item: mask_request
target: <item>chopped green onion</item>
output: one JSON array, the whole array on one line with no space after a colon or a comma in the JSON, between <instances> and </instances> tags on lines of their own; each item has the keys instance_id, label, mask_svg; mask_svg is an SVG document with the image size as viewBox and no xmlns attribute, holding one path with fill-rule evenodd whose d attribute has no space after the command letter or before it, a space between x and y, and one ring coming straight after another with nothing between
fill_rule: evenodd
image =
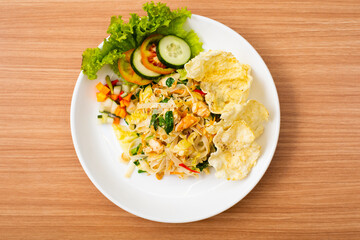
<instances>
[{"instance_id":1,"label":"chopped green onion","mask_svg":"<svg viewBox=\"0 0 360 240\"><path fill-rule=\"evenodd\" d=\"M140 143L137 147L130 150L131 155L137 155L140 148L142 144Z\"/></svg>"},{"instance_id":2,"label":"chopped green onion","mask_svg":"<svg viewBox=\"0 0 360 240\"><path fill-rule=\"evenodd\" d=\"M146 173L146 171L142 170L138 170L138 173Z\"/></svg>"},{"instance_id":3,"label":"chopped green onion","mask_svg":"<svg viewBox=\"0 0 360 240\"><path fill-rule=\"evenodd\" d=\"M154 138L154 135L153 135L146 137L145 140L149 140Z\"/></svg>"},{"instance_id":4,"label":"chopped green onion","mask_svg":"<svg viewBox=\"0 0 360 240\"><path fill-rule=\"evenodd\" d=\"M186 79L184 80L182 80L178 81L178 84L182 84L186 85L188 82L188 80Z\"/></svg>"},{"instance_id":5,"label":"chopped green onion","mask_svg":"<svg viewBox=\"0 0 360 240\"><path fill-rule=\"evenodd\" d=\"M201 171L202 171L209 166L209 164L208 160L205 161L196 165L196 169L197 168Z\"/></svg>"},{"instance_id":6,"label":"chopped green onion","mask_svg":"<svg viewBox=\"0 0 360 240\"><path fill-rule=\"evenodd\" d=\"M171 99L167 98L164 98L164 99L159 102L161 103L166 103Z\"/></svg>"}]
</instances>

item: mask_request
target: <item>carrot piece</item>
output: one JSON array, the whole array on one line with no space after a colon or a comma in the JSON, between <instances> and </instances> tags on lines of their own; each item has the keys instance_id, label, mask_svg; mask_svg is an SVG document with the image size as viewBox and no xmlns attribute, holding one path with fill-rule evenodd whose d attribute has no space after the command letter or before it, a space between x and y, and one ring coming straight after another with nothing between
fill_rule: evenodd
<instances>
[{"instance_id":1,"label":"carrot piece","mask_svg":"<svg viewBox=\"0 0 360 240\"><path fill-rule=\"evenodd\" d=\"M106 100L107 96L107 95L101 92L97 92L99 93L96 93L97 99L98 102L102 102Z\"/></svg>"},{"instance_id":2,"label":"carrot piece","mask_svg":"<svg viewBox=\"0 0 360 240\"><path fill-rule=\"evenodd\" d=\"M132 94L133 93L129 93L128 95L123 98L123 100L125 100L130 102Z\"/></svg>"},{"instance_id":3,"label":"carrot piece","mask_svg":"<svg viewBox=\"0 0 360 240\"><path fill-rule=\"evenodd\" d=\"M118 125L120 123L120 119L118 118L114 118L113 124Z\"/></svg>"},{"instance_id":4,"label":"carrot piece","mask_svg":"<svg viewBox=\"0 0 360 240\"><path fill-rule=\"evenodd\" d=\"M102 84L100 81L96 86L96 87L99 91L100 92L106 95L110 92L110 89Z\"/></svg>"},{"instance_id":5,"label":"carrot piece","mask_svg":"<svg viewBox=\"0 0 360 240\"><path fill-rule=\"evenodd\" d=\"M100 81L96 86L97 90L100 91L101 91L101 90L104 86Z\"/></svg>"},{"instance_id":6,"label":"carrot piece","mask_svg":"<svg viewBox=\"0 0 360 240\"><path fill-rule=\"evenodd\" d=\"M119 115L121 118L125 118L127 114L125 108L121 108L120 111L120 115Z\"/></svg>"},{"instance_id":7,"label":"carrot piece","mask_svg":"<svg viewBox=\"0 0 360 240\"><path fill-rule=\"evenodd\" d=\"M124 107L126 106L123 99L122 101L121 99L120 104L121 105L119 106Z\"/></svg>"},{"instance_id":8,"label":"carrot piece","mask_svg":"<svg viewBox=\"0 0 360 240\"><path fill-rule=\"evenodd\" d=\"M100 91L101 92L105 94L106 96L110 91L110 89L109 88L104 86Z\"/></svg>"},{"instance_id":9,"label":"carrot piece","mask_svg":"<svg viewBox=\"0 0 360 240\"><path fill-rule=\"evenodd\" d=\"M118 116L120 116L120 112L122 108L119 106L118 106L115 111L114 114Z\"/></svg>"},{"instance_id":10,"label":"carrot piece","mask_svg":"<svg viewBox=\"0 0 360 240\"><path fill-rule=\"evenodd\" d=\"M123 100L124 104L126 107L130 105L130 101Z\"/></svg>"},{"instance_id":11,"label":"carrot piece","mask_svg":"<svg viewBox=\"0 0 360 240\"><path fill-rule=\"evenodd\" d=\"M115 101L118 99L119 95L113 94L112 95L111 93L110 98Z\"/></svg>"}]
</instances>

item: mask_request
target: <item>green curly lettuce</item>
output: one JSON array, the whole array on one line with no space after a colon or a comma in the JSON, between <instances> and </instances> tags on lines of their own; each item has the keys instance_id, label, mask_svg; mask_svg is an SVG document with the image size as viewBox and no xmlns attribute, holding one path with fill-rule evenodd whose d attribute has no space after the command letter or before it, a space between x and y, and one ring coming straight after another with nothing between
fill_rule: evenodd
<instances>
[{"instance_id":1,"label":"green curly lettuce","mask_svg":"<svg viewBox=\"0 0 360 240\"><path fill-rule=\"evenodd\" d=\"M118 59L124 57L123 52L135 48L140 45L145 38L154 32L166 35L172 34L184 39L190 46L193 57L203 50L200 40L194 31L187 31L182 28L187 18L191 18L191 12L184 8L172 11L163 3L158 3L151 2L143 4L143 9L147 12L147 16L142 17L132 13L128 23L124 22L121 16L113 16L107 31L110 36L105 40L101 48L89 48L84 51L82 57L82 67L83 73L87 75L89 79L96 79L97 77L96 73L105 65L110 64L115 73L119 75L118 67L117 65Z\"/></svg>"}]
</instances>

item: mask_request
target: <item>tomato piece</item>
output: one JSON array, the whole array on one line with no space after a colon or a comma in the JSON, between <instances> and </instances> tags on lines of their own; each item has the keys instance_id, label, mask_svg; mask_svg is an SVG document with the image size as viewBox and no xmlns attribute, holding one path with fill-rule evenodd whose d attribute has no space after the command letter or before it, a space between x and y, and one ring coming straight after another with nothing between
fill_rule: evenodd
<instances>
[{"instance_id":1,"label":"tomato piece","mask_svg":"<svg viewBox=\"0 0 360 240\"><path fill-rule=\"evenodd\" d=\"M132 52L136 49L131 49L123 53L125 56L125 60L130 63L131 53L132 55Z\"/></svg>"},{"instance_id":2,"label":"tomato piece","mask_svg":"<svg viewBox=\"0 0 360 240\"><path fill-rule=\"evenodd\" d=\"M130 62L130 58L131 54L134 50L135 49L131 49L131 50L124 52L125 56L125 58L123 58L119 59L118 64L119 71L121 75L126 81L140 85L146 85L152 82L151 80L144 79L135 73L131 66Z\"/></svg>"},{"instance_id":3,"label":"tomato piece","mask_svg":"<svg viewBox=\"0 0 360 240\"><path fill-rule=\"evenodd\" d=\"M175 69L166 67L163 63L161 63L157 56L156 49L158 43L163 36L164 35L158 34L153 34L144 40L140 48L141 55L142 59L141 59L144 66L150 70L151 70L157 73L164 74L169 74L175 71Z\"/></svg>"},{"instance_id":4,"label":"tomato piece","mask_svg":"<svg viewBox=\"0 0 360 240\"><path fill-rule=\"evenodd\" d=\"M119 81L120 80L118 80L114 80L111 82L114 87Z\"/></svg>"}]
</instances>

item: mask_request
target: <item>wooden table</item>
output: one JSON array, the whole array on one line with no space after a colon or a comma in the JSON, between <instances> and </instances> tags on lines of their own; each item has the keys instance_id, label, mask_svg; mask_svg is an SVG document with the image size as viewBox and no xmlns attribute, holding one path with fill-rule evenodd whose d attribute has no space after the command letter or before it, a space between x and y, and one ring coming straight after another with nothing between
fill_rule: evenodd
<instances>
[{"instance_id":1,"label":"wooden table","mask_svg":"<svg viewBox=\"0 0 360 240\"><path fill-rule=\"evenodd\" d=\"M274 78L280 98L282 123L279 142L275 156L266 174L256 187L247 197L230 209L212 218L198 222L185 224L166 224L153 222L131 215L110 202L92 184L81 167L74 150L70 130L70 103L74 86L80 69L82 51L86 48L96 46L107 36L106 29L111 15L123 15L127 19L130 12L141 12L142 1L91 1L87 0L67 1L24 1L2 0L0 4L0 129L0 239L249 239L360 239L360 1L218 1L212 0L190 1L167 1L171 8L187 6L193 13L206 16L222 22L241 34L256 48L267 64Z\"/></svg>"}]
</instances>

